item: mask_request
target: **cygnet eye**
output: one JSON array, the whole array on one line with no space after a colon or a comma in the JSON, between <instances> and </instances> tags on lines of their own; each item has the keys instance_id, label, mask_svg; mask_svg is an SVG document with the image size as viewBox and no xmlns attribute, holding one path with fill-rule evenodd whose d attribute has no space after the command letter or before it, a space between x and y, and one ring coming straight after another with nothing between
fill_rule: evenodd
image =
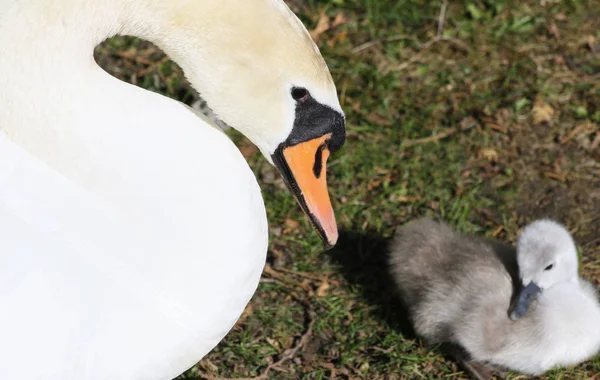
<instances>
[{"instance_id":1,"label":"cygnet eye","mask_svg":"<svg viewBox=\"0 0 600 380\"><path fill-rule=\"evenodd\" d=\"M553 268L553 264L548 265L544 270L547 271L552 269Z\"/></svg>"}]
</instances>

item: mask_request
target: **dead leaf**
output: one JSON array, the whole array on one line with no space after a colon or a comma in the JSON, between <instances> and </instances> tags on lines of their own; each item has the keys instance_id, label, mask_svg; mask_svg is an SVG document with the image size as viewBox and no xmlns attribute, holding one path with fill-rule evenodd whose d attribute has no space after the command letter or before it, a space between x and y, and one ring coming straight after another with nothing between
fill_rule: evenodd
<instances>
[{"instance_id":1,"label":"dead leaf","mask_svg":"<svg viewBox=\"0 0 600 380\"><path fill-rule=\"evenodd\" d=\"M214 363L207 358L204 359L198 363L199 366L210 374L213 375L217 374L219 369Z\"/></svg>"},{"instance_id":2,"label":"dead leaf","mask_svg":"<svg viewBox=\"0 0 600 380\"><path fill-rule=\"evenodd\" d=\"M347 38L348 31L345 29L336 34L336 40L341 43L345 42Z\"/></svg>"},{"instance_id":3,"label":"dead leaf","mask_svg":"<svg viewBox=\"0 0 600 380\"><path fill-rule=\"evenodd\" d=\"M299 228L300 224L300 223L295 220L287 218L284 223L285 227L283 230L284 235L285 234L288 234L295 231Z\"/></svg>"},{"instance_id":4,"label":"dead leaf","mask_svg":"<svg viewBox=\"0 0 600 380\"><path fill-rule=\"evenodd\" d=\"M298 221L291 219L289 219L289 218L285 220L285 223L286 229L290 230L294 230L298 228L300 224Z\"/></svg>"},{"instance_id":5,"label":"dead leaf","mask_svg":"<svg viewBox=\"0 0 600 380\"><path fill-rule=\"evenodd\" d=\"M467 116L460 121L459 124L460 129L464 131L470 129L474 127L478 124L477 120L473 117L471 116Z\"/></svg>"},{"instance_id":6,"label":"dead leaf","mask_svg":"<svg viewBox=\"0 0 600 380\"><path fill-rule=\"evenodd\" d=\"M365 362L360 365L359 367L359 371L362 372L366 372L368 371L370 367L369 363L365 361Z\"/></svg>"},{"instance_id":7,"label":"dead leaf","mask_svg":"<svg viewBox=\"0 0 600 380\"><path fill-rule=\"evenodd\" d=\"M547 176L548 177L556 180L562 183L564 183L566 180L566 174L564 173L556 173L547 171L545 173Z\"/></svg>"},{"instance_id":8,"label":"dead leaf","mask_svg":"<svg viewBox=\"0 0 600 380\"><path fill-rule=\"evenodd\" d=\"M513 112L509 109L504 107L504 108L499 109L495 114L495 121L499 124L503 126L507 124L513 117L514 116Z\"/></svg>"},{"instance_id":9,"label":"dead leaf","mask_svg":"<svg viewBox=\"0 0 600 380\"><path fill-rule=\"evenodd\" d=\"M120 57L126 59L131 60L133 61L137 55L137 49L134 47L132 47L127 50L118 52L116 52L116 55Z\"/></svg>"},{"instance_id":10,"label":"dead leaf","mask_svg":"<svg viewBox=\"0 0 600 380\"><path fill-rule=\"evenodd\" d=\"M346 16L342 13L338 13L335 17L331 25L332 28L334 28L342 25L346 23L347 23L348 20Z\"/></svg>"},{"instance_id":11,"label":"dead leaf","mask_svg":"<svg viewBox=\"0 0 600 380\"><path fill-rule=\"evenodd\" d=\"M313 39L313 40L317 41L321 35L330 29L330 21L329 16L328 16L323 12L320 16L318 21L316 27L310 31L310 34Z\"/></svg>"},{"instance_id":12,"label":"dead leaf","mask_svg":"<svg viewBox=\"0 0 600 380\"><path fill-rule=\"evenodd\" d=\"M323 34L328 31L348 22L347 17L343 13L339 13L335 16L333 20L323 12L319 17L316 27L309 32L314 41L318 41Z\"/></svg>"},{"instance_id":13,"label":"dead leaf","mask_svg":"<svg viewBox=\"0 0 600 380\"><path fill-rule=\"evenodd\" d=\"M247 318L253 314L253 306L250 302L244 310L242 314L238 320L236 322L233 328L236 331L241 331L244 327Z\"/></svg>"},{"instance_id":14,"label":"dead leaf","mask_svg":"<svg viewBox=\"0 0 600 380\"><path fill-rule=\"evenodd\" d=\"M592 134L596 132L596 129L594 124L588 121L587 121L578 125L572 130L569 133L569 134L560 140L560 143L563 144L567 142L573 138L579 135L587 135L585 136Z\"/></svg>"},{"instance_id":15,"label":"dead leaf","mask_svg":"<svg viewBox=\"0 0 600 380\"><path fill-rule=\"evenodd\" d=\"M508 133L508 129L506 126L498 124L493 122L488 122L490 123L486 123L486 126L493 130L495 130L504 134L506 134Z\"/></svg>"},{"instance_id":16,"label":"dead leaf","mask_svg":"<svg viewBox=\"0 0 600 380\"><path fill-rule=\"evenodd\" d=\"M563 21L567 20L567 18L565 14L563 13L558 13L554 16L555 20L559 21Z\"/></svg>"},{"instance_id":17,"label":"dead leaf","mask_svg":"<svg viewBox=\"0 0 600 380\"><path fill-rule=\"evenodd\" d=\"M279 343L275 340L269 337L266 337L266 341L271 345L276 348L280 348L281 347Z\"/></svg>"},{"instance_id":18,"label":"dead leaf","mask_svg":"<svg viewBox=\"0 0 600 380\"><path fill-rule=\"evenodd\" d=\"M242 314L239 319L240 320L242 320L253 314L253 307L251 303L249 303L244 310Z\"/></svg>"},{"instance_id":19,"label":"dead leaf","mask_svg":"<svg viewBox=\"0 0 600 380\"><path fill-rule=\"evenodd\" d=\"M479 158L484 158L490 161L495 161L498 157L498 153L494 149L488 148L481 148L478 153Z\"/></svg>"},{"instance_id":20,"label":"dead leaf","mask_svg":"<svg viewBox=\"0 0 600 380\"><path fill-rule=\"evenodd\" d=\"M382 183L383 183L383 179L378 178L371 181L367 184L367 190L370 191L377 187Z\"/></svg>"},{"instance_id":21,"label":"dead leaf","mask_svg":"<svg viewBox=\"0 0 600 380\"><path fill-rule=\"evenodd\" d=\"M587 46L590 50L592 53L596 53L600 52L600 43L597 43L596 39L593 35L589 35L585 37L585 41Z\"/></svg>"},{"instance_id":22,"label":"dead leaf","mask_svg":"<svg viewBox=\"0 0 600 380\"><path fill-rule=\"evenodd\" d=\"M548 30L551 35L556 39L558 40L560 37L560 32L557 26L553 21L548 27Z\"/></svg>"},{"instance_id":23,"label":"dead leaf","mask_svg":"<svg viewBox=\"0 0 600 380\"><path fill-rule=\"evenodd\" d=\"M326 295L328 290L330 286L328 281L325 279L318 287L316 292L317 296L322 297Z\"/></svg>"},{"instance_id":24,"label":"dead leaf","mask_svg":"<svg viewBox=\"0 0 600 380\"><path fill-rule=\"evenodd\" d=\"M366 117L367 120L377 125L382 126L391 126L393 122L391 122L385 118L377 114L371 113L373 114L368 114Z\"/></svg>"},{"instance_id":25,"label":"dead leaf","mask_svg":"<svg viewBox=\"0 0 600 380\"><path fill-rule=\"evenodd\" d=\"M538 99L534 104L531 111L534 124L540 124L545 123L551 126L552 120L554 113L554 109L549 105Z\"/></svg>"},{"instance_id":26,"label":"dead leaf","mask_svg":"<svg viewBox=\"0 0 600 380\"><path fill-rule=\"evenodd\" d=\"M419 201L421 198L418 196L395 195L392 195L389 199L391 200L389 201L402 202L411 203Z\"/></svg>"},{"instance_id":27,"label":"dead leaf","mask_svg":"<svg viewBox=\"0 0 600 380\"><path fill-rule=\"evenodd\" d=\"M244 138L241 143L240 142L239 148L243 156L247 159L253 155L258 151L257 147L246 138Z\"/></svg>"},{"instance_id":28,"label":"dead leaf","mask_svg":"<svg viewBox=\"0 0 600 380\"><path fill-rule=\"evenodd\" d=\"M150 65L153 63L151 60L144 57L139 53L135 47L133 47L125 51L117 52L116 55L124 59L145 65Z\"/></svg>"}]
</instances>

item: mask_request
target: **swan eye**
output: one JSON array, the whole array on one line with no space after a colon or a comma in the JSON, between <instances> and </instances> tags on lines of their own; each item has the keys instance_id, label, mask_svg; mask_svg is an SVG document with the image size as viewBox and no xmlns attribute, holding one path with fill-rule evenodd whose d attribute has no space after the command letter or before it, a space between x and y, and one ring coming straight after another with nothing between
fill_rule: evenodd
<instances>
[{"instance_id":1,"label":"swan eye","mask_svg":"<svg viewBox=\"0 0 600 380\"><path fill-rule=\"evenodd\" d=\"M553 264L548 265L544 270L547 271L552 269L553 268Z\"/></svg>"},{"instance_id":2,"label":"swan eye","mask_svg":"<svg viewBox=\"0 0 600 380\"><path fill-rule=\"evenodd\" d=\"M293 87L291 91L292 98L297 101L303 101L307 99L309 94L307 90L305 88L297 87Z\"/></svg>"}]
</instances>

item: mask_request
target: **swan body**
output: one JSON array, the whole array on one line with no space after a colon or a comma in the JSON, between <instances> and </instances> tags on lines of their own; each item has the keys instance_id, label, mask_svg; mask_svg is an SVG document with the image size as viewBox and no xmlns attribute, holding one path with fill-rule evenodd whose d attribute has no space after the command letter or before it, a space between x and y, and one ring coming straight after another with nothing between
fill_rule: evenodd
<instances>
[{"instance_id":1,"label":"swan body","mask_svg":"<svg viewBox=\"0 0 600 380\"><path fill-rule=\"evenodd\" d=\"M427 218L423 218L400 228L391 247L390 258L391 270L408 310L416 332L431 344L451 344L465 349L470 360L533 375L539 375L555 366L569 366L590 358L600 351L600 305L592 285L577 276L577 255L571 236L561 225L548 220L539 220L527 226L520 236L516 250L510 246L457 234L446 225ZM540 285L533 297L522 297L531 281ZM516 307L523 310L515 315Z\"/></svg>"},{"instance_id":2,"label":"swan body","mask_svg":"<svg viewBox=\"0 0 600 380\"><path fill-rule=\"evenodd\" d=\"M299 202L330 246L338 236L325 186L325 155L343 145L343 117L329 72L303 26L280 0L171 1L65 0L14 1L0 0L0 161L0 371L1 379L172 379L196 363L221 341L237 320L256 289L264 264L268 241L267 219L260 188L239 150L217 127L183 104L117 80L98 67L91 54L95 45L114 34L130 34L155 42L182 66L193 86L200 90L219 118L251 138L271 163L275 162ZM288 39L271 40L271 49L259 46L266 24ZM323 123L310 115L298 117L298 109L328 113L332 116ZM300 86L309 93L308 98L293 99L289 89ZM262 27L250 19L255 11L264 16ZM317 158L322 160L322 173L313 170ZM318 139L320 151L310 149ZM271 87L255 87L260 80ZM242 17L244 8L253 8Z\"/></svg>"}]
</instances>

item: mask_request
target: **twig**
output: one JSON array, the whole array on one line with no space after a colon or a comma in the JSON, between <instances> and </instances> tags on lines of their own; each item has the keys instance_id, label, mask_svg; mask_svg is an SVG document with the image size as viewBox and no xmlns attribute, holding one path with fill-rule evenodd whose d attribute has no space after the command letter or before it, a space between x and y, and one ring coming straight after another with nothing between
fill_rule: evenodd
<instances>
[{"instance_id":1,"label":"twig","mask_svg":"<svg viewBox=\"0 0 600 380\"><path fill-rule=\"evenodd\" d=\"M263 277L260 280L261 283L273 283L278 285L284 288L291 286L291 285L287 283L283 280L279 278L273 277L269 278ZM311 291L310 290L306 285L299 283L297 283L293 285L296 286L307 292ZM295 298L300 298L296 295L294 295Z\"/></svg>"},{"instance_id":2,"label":"twig","mask_svg":"<svg viewBox=\"0 0 600 380\"><path fill-rule=\"evenodd\" d=\"M306 301L301 301L305 305L308 322L308 326L294 347L284 350L279 356L278 360L268 365L259 376L251 378L235 378L238 380L268 380L269 371L274 370L282 370L278 367L285 362L295 357L298 351L305 345L312 334L313 327L315 320L313 316L314 312L310 303ZM208 377L208 380L229 380L225 378Z\"/></svg>"},{"instance_id":3,"label":"twig","mask_svg":"<svg viewBox=\"0 0 600 380\"><path fill-rule=\"evenodd\" d=\"M291 270L283 268L279 268L275 271L281 271L289 274L306 278L319 281L325 281L324 277L328 276L326 275L333 273L331 272L324 272L322 276L316 276L308 273L296 271Z\"/></svg>"},{"instance_id":4,"label":"twig","mask_svg":"<svg viewBox=\"0 0 600 380\"><path fill-rule=\"evenodd\" d=\"M346 78L342 83L342 85L340 97L340 105L343 107L345 105L346 99L346 93L348 84L348 80Z\"/></svg>"},{"instance_id":5,"label":"twig","mask_svg":"<svg viewBox=\"0 0 600 380\"><path fill-rule=\"evenodd\" d=\"M313 315L312 307L309 302L305 302L305 306L307 309L308 327L302 335L295 346L289 349L287 349L282 353L277 361L273 363L266 367L262 374L252 380L264 380L268 379L268 374L269 370L274 369L278 369L278 367L286 361L295 357L296 353L305 345L312 334L313 326L315 322Z\"/></svg>"},{"instance_id":6,"label":"twig","mask_svg":"<svg viewBox=\"0 0 600 380\"><path fill-rule=\"evenodd\" d=\"M157 61L149 64L147 67L140 70L136 72L137 77L142 77L146 75L148 73L155 70L156 68L169 60L169 57L166 56Z\"/></svg>"},{"instance_id":7,"label":"twig","mask_svg":"<svg viewBox=\"0 0 600 380\"><path fill-rule=\"evenodd\" d=\"M419 46L421 46L421 42L417 38L413 36L408 36L404 34L398 34L389 37L372 40L364 43L352 49L352 54L356 54L363 51L368 49L383 42L391 42L401 40L412 40Z\"/></svg>"},{"instance_id":8,"label":"twig","mask_svg":"<svg viewBox=\"0 0 600 380\"><path fill-rule=\"evenodd\" d=\"M568 135L562 138L559 142L560 144L564 144L570 140L574 137L579 134L588 135L595 133L596 131L592 123L591 122L589 123L583 123L577 126L572 130L568 133Z\"/></svg>"},{"instance_id":9,"label":"twig","mask_svg":"<svg viewBox=\"0 0 600 380\"><path fill-rule=\"evenodd\" d=\"M437 37L441 37L442 35L445 18L446 12L448 5L448 1L444 0L441 6L438 22L437 35Z\"/></svg>"},{"instance_id":10,"label":"twig","mask_svg":"<svg viewBox=\"0 0 600 380\"><path fill-rule=\"evenodd\" d=\"M459 40L449 37L437 36L424 44L423 43L421 50L406 61L398 65L387 68L385 72L397 71L401 71L405 69L415 62L419 60L427 49L436 43L443 41L448 42L452 44L466 52L470 52L470 48L463 42Z\"/></svg>"},{"instance_id":11,"label":"twig","mask_svg":"<svg viewBox=\"0 0 600 380\"><path fill-rule=\"evenodd\" d=\"M281 273L277 270L275 270L270 264L266 264L264 268L264 274L268 275L279 284L285 288L291 285L285 282L286 276ZM298 282L293 280L294 286L299 287L308 292L310 289L304 284ZM299 299L298 295L295 297ZM261 279L262 282L265 279Z\"/></svg>"},{"instance_id":12,"label":"twig","mask_svg":"<svg viewBox=\"0 0 600 380\"><path fill-rule=\"evenodd\" d=\"M451 127L437 134L423 138L416 139L412 140L406 140L401 143L401 147L409 147L421 144L438 141L447 137L455 133L458 130L454 127Z\"/></svg>"},{"instance_id":13,"label":"twig","mask_svg":"<svg viewBox=\"0 0 600 380\"><path fill-rule=\"evenodd\" d=\"M236 380L268 380L270 371L273 370L283 371L280 366L287 361L295 357L298 351L305 345L312 334L313 328L315 321L314 315L315 315L312 304L304 298L300 297L292 288L292 285L286 283L278 277L282 277L282 275L268 265L265 268L265 274L270 276L273 281L281 285L288 293L291 296L304 306L306 315L307 325L306 329L293 347L285 350L278 355L278 360L267 365L260 375L252 378L236 378ZM205 374L201 374L208 380L231 380L226 378L217 377Z\"/></svg>"},{"instance_id":14,"label":"twig","mask_svg":"<svg viewBox=\"0 0 600 380\"><path fill-rule=\"evenodd\" d=\"M582 81L589 83L597 83L597 82L600 78L600 73L596 73L598 74L588 75L587 75L580 77Z\"/></svg>"},{"instance_id":15,"label":"twig","mask_svg":"<svg viewBox=\"0 0 600 380\"><path fill-rule=\"evenodd\" d=\"M381 39L378 39L374 40L368 41L352 49L352 54L356 54L373 46L379 44L384 40Z\"/></svg>"},{"instance_id":16,"label":"twig","mask_svg":"<svg viewBox=\"0 0 600 380\"><path fill-rule=\"evenodd\" d=\"M443 0L441 7L438 22L436 37L422 45L413 36L399 35L393 36L391 37L378 39L366 42L356 47L352 50L352 54L356 54L370 48L383 42L388 42L403 39L414 39L420 47L420 52L425 50L435 43L441 41L449 42L468 53L470 51L469 47L461 41L450 37L445 37L442 35L448 6L448 0ZM411 63L420 58L419 53L407 61L399 65L394 69L387 70L401 70L406 67Z\"/></svg>"},{"instance_id":17,"label":"twig","mask_svg":"<svg viewBox=\"0 0 600 380\"><path fill-rule=\"evenodd\" d=\"M381 352L385 354L388 354L395 350L396 348L395 346L391 346L386 349L380 348L382 347L375 346L371 348L373 349L373 350Z\"/></svg>"}]
</instances>

